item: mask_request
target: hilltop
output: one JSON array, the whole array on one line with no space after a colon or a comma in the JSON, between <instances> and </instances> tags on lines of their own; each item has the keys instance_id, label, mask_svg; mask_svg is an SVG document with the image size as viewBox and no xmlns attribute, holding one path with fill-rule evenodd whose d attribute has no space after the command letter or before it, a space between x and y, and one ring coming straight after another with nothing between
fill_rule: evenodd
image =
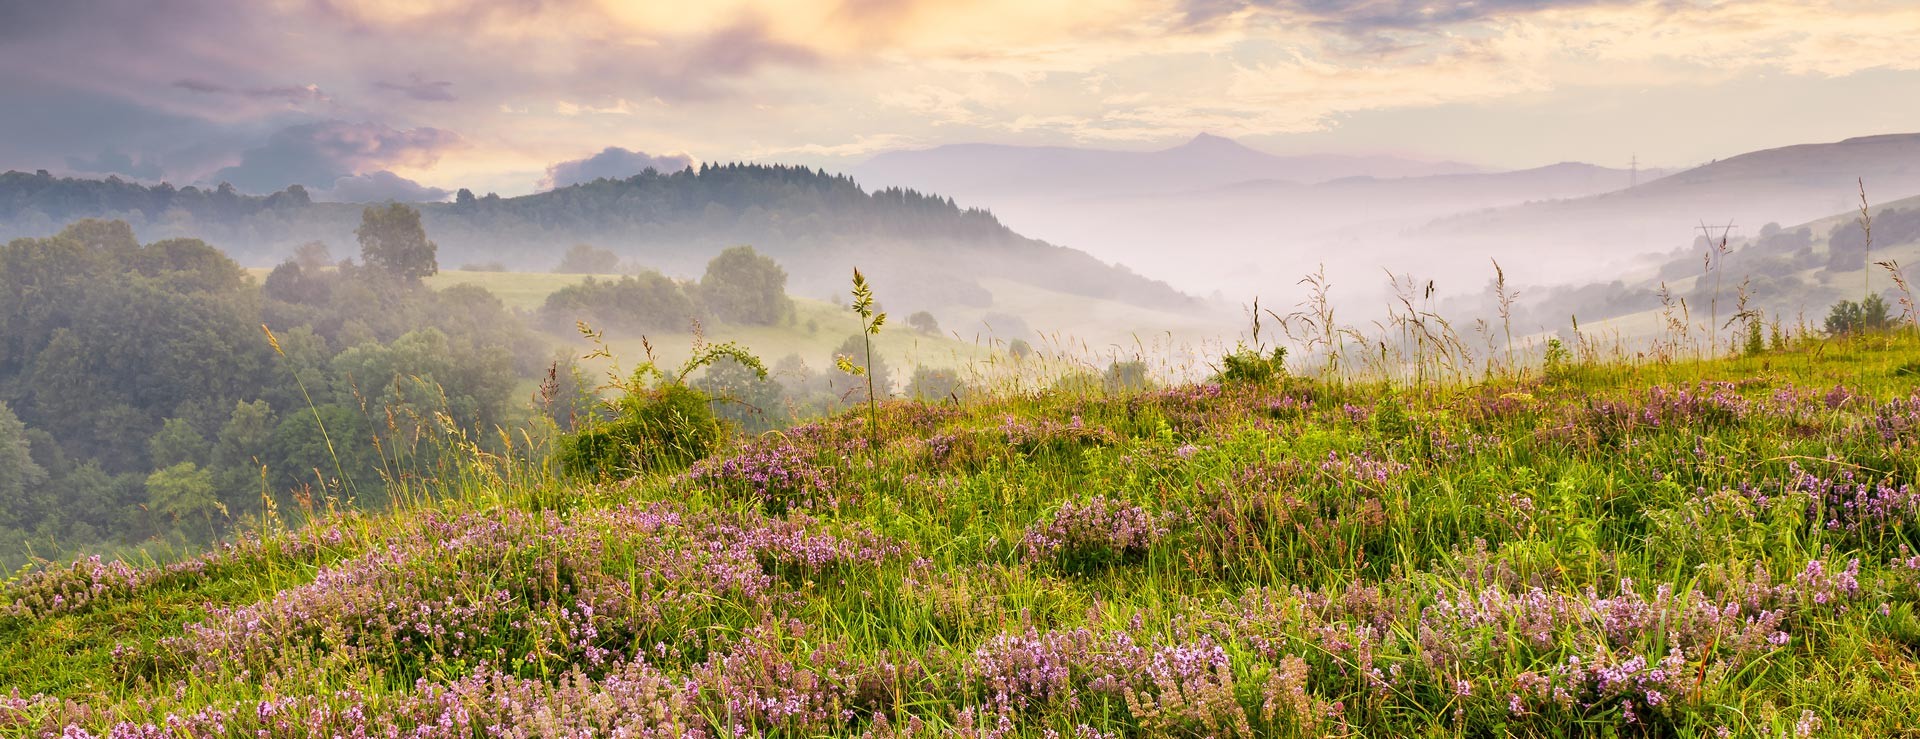
<instances>
[{"instance_id":1,"label":"hilltop","mask_svg":"<svg viewBox=\"0 0 1920 739\"><path fill-rule=\"evenodd\" d=\"M25 735L564 736L1256 736L1642 733L1665 736L1889 735L1911 730L1920 688L1920 568L1909 545L1920 528L1912 446L1920 442L1919 342L1912 335L1810 340L1750 358L1632 365L1560 357L1543 370L1474 384L1417 386L1282 378L1103 392L1097 385L932 404L888 402L869 423L859 412L770 435L732 438L704 461L596 485L557 479L538 456L468 455L387 514L336 512L323 501L271 510L255 534L174 566L88 561L39 569L0 587L0 686L0 732Z\"/></svg>"}]
</instances>

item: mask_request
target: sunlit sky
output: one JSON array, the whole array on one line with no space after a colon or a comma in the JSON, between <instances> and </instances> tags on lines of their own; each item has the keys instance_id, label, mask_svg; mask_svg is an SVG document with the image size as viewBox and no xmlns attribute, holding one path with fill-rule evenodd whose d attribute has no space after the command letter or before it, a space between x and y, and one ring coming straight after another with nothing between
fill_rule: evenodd
<instances>
[{"instance_id":1,"label":"sunlit sky","mask_svg":"<svg viewBox=\"0 0 1920 739\"><path fill-rule=\"evenodd\" d=\"M1204 130L1274 152L1392 153L1512 169L1574 159L1616 166L1681 166L1766 147L1920 128L1920 3L1759 0L1748 2L1529 0L1429 3L1388 0L835 0L674 2L363 0L75 0L71 2L0 2L0 168L205 184L224 180L258 193L297 182L314 189L534 191L579 174L611 174L657 162L754 160L845 167L885 150L975 141L1152 150L1176 144ZM581 162L611 146L635 152Z\"/></svg>"}]
</instances>

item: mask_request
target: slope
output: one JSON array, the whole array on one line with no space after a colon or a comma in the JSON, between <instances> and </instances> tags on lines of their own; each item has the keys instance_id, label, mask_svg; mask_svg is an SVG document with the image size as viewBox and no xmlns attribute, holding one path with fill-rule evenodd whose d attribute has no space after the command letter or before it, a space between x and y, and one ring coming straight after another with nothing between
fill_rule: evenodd
<instances>
[{"instance_id":1,"label":"slope","mask_svg":"<svg viewBox=\"0 0 1920 739\"><path fill-rule=\"evenodd\" d=\"M1910 729L1920 673L1913 651L1920 580L1905 544L1914 524L1910 447L1920 439L1911 382L1899 372L1920 362L1920 343L1911 336L1801 345L1767 357L1654 366L1588 365L1482 386L1405 388L1362 383L1187 386L1120 396L1078 392L950 404L887 403L870 428L863 413L733 443L694 467L595 486L554 479L536 460L470 455L391 515L311 511L312 522L291 532L269 518L258 535L171 566L86 561L41 569L0 585L0 682L0 733L41 736L1049 736L1561 735L1612 731L1661 735L1894 735Z\"/></svg>"}]
</instances>

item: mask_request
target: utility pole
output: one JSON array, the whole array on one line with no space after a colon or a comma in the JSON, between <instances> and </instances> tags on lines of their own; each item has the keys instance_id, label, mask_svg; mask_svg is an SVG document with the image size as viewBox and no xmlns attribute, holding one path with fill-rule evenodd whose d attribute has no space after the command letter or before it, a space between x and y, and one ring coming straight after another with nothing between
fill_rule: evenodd
<instances>
[{"instance_id":1,"label":"utility pole","mask_svg":"<svg viewBox=\"0 0 1920 739\"><path fill-rule=\"evenodd\" d=\"M1633 155L1630 165L1630 180L1629 189L1637 187L1638 172L1637 163L1637 153Z\"/></svg>"},{"instance_id":2,"label":"utility pole","mask_svg":"<svg viewBox=\"0 0 1920 739\"><path fill-rule=\"evenodd\" d=\"M1727 243L1730 238L1730 232L1739 228L1736 223L1730 222L1723 226L1712 226L1703 224L1693 229L1701 231L1709 243L1709 247L1720 253L1725 253ZM1713 234L1717 229L1720 233L1720 238L1716 240Z\"/></svg>"}]
</instances>

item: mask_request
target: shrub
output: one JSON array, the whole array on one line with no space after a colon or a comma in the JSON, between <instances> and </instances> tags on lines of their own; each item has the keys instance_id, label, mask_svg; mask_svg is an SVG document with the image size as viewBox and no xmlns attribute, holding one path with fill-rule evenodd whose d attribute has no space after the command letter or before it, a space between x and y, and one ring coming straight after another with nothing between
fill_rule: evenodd
<instances>
[{"instance_id":1,"label":"shrub","mask_svg":"<svg viewBox=\"0 0 1920 739\"><path fill-rule=\"evenodd\" d=\"M1892 326L1892 322L1885 300L1877 295L1870 295L1859 303L1843 300L1833 305L1823 327L1831 335L1842 335L1884 330Z\"/></svg>"},{"instance_id":2,"label":"shrub","mask_svg":"<svg viewBox=\"0 0 1920 739\"><path fill-rule=\"evenodd\" d=\"M1267 385L1286 376L1284 364L1285 351L1283 347L1275 347L1269 355L1263 355L1256 349L1243 344L1222 358L1222 365L1219 371L1219 381L1223 384L1240 384Z\"/></svg>"},{"instance_id":3,"label":"shrub","mask_svg":"<svg viewBox=\"0 0 1920 739\"><path fill-rule=\"evenodd\" d=\"M763 380L767 375L763 364L747 351L731 343L706 347L687 360L676 372L668 373L651 362L643 363L621 387L626 392L614 405L612 418L593 423L577 432L561 436L556 446L556 461L563 470L572 474L605 479L651 471L681 469L709 455L719 445L726 433L726 425L714 414L709 394L686 383L686 377L695 370L728 358L747 367ZM598 341L600 335L586 331L588 338Z\"/></svg>"},{"instance_id":4,"label":"shrub","mask_svg":"<svg viewBox=\"0 0 1920 739\"><path fill-rule=\"evenodd\" d=\"M1022 542L1025 558L1033 562L1055 562L1068 569L1097 569L1111 564L1140 559L1169 532L1164 518L1149 512L1145 508L1102 496L1095 496L1086 500L1065 502L1049 517L1030 526Z\"/></svg>"},{"instance_id":5,"label":"shrub","mask_svg":"<svg viewBox=\"0 0 1920 739\"><path fill-rule=\"evenodd\" d=\"M707 456L720 441L725 430L710 408L710 397L700 389L677 384L631 392L618 403L618 416L561 438L556 455L561 467L571 473L600 478L616 478L656 469L678 469Z\"/></svg>"}]
</instances>

